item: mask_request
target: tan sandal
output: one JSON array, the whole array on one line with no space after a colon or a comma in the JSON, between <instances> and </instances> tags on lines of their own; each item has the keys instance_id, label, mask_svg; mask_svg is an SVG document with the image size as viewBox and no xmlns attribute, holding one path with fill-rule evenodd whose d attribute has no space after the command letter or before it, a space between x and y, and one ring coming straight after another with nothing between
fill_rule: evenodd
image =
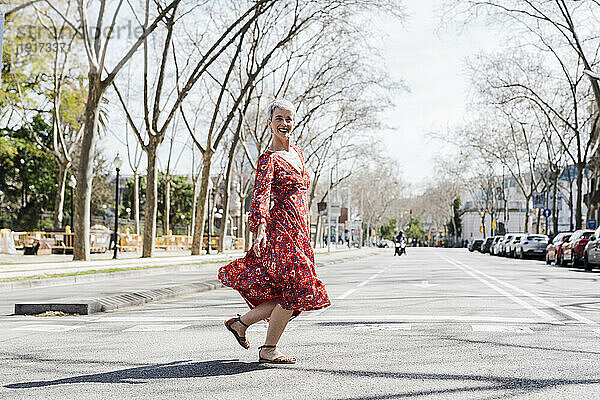
<instances>
[{"instance_id":1,"label":"tan sandal","mask_svg":"<svg viewBox=\"0 0 600 400\"><path fill-rule=\"evenodd\" d=\"M295 358L289 357L282 355L275 358L271 360L272 359L267 359L260 357L260 350L264 348L271 348L275 349L277 347L274 345L264 345L259 347L259 363L281 364L295 364L296 360Z\"/></svg>"},{"instance_id":2,"label":"tan sandal","mask_svg":"<svg viewBox=\"0 0 600 400\"><path fill-rule=\"evenodd\" d=\"M224 322L225 327L233 334L237 341L243 348L248 349L250 348L250 344L246 338L245 336L240 336L236 330L232 328L232 324L236 322L238 322L247 328L250 326L246 324L241 320L241 315L240 317L239 313L237 318L232 318Z\"/></svg>"}]
</instances>

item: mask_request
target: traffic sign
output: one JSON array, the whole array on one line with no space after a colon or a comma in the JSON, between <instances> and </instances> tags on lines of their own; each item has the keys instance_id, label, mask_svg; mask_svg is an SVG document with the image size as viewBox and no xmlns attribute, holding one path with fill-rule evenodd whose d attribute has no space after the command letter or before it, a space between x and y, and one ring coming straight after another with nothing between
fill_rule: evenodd
<instances>
[{"instance_id":1,"label":"traffic sign","mask_svg":"<svg viewBox=\"0 0 600 400\"><path fill-rule=\"evenodd\" d=\"M595 219L588 219L587 222L587 228L590 229L596 229L597 227L597 220Z\"/></svg>"},{"instance_id":2,"label":"traffic sign","mask_svg":"<svg viewBox=\"0 0 600 400\"><path fill-rule=\"evenodd\" d=\"M546 219L547 218L551 216L551 210L547 208L543 210L543 215Z\"/></svg>"}]
</instances>

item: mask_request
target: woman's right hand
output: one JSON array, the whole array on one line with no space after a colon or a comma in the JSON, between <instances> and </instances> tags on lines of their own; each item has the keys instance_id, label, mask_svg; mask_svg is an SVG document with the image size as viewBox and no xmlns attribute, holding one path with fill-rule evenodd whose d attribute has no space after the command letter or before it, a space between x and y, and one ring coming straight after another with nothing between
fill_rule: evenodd
<instances>
[{"instance_id":1,"label":"woman's right hand","mask_svg":"<svg viewBox=\"0 0 600 400\"><path fill-rule=\"evenodd\" d=\"M266 228L265 224L261 224L258 228L256 237L255 237L252 249L257 257L261 256L262 249L264 249L266 245Z\"/></svg>"}]
</instances>

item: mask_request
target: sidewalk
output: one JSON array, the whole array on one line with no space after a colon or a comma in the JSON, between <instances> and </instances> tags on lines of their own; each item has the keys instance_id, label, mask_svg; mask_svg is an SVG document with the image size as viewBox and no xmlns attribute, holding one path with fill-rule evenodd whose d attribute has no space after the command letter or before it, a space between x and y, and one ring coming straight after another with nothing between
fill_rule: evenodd
<instances>
[{"instance_id":1,"label":"sidewalk","mask_svg":"<svg viewBox=\"0 0 600 400\"><path fill-rule=\"evenodd\" d=\"M182 252L150 258L123 258L115 260L109 259L100 259L88 261L51 261L51 256L41 256L46 258L34 263L16 263L0 264L0 290L4 289L8 290L31 287L52 286L63 284L87 282L115 277L128 277L153 274L164 273L166 268L178 271L188 271L196 269L198 265L206 264L223 263L243 256L244 252L237 251L218 254L192 256ZM336 254L351 253L365 251L340 246L338 249L332 248L329 257ZM320 257L328 254L326 248L315 250L318 262Z\"/></svg>"}]
</instances>

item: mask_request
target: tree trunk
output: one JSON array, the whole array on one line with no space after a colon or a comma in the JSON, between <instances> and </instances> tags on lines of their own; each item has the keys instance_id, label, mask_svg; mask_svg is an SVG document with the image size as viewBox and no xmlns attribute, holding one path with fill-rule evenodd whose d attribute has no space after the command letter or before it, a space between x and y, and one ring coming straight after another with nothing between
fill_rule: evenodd
<instances>
[{"instance_id":1,"label":"tree trunk","mask_svg":"<svg viewBox=\"0 0 600 400\"><path fill-rule=\"evenodd\" d=\"M145 220L144 227L142 258L147 258L152 257L155 245L157 215L158 199L158 194L157 163L158 156L157 152L158 148L158 144L151 141L147 148L147 155L148 163L147 167L146 186Z\"/></svg>"},{"instance_id":2,"label":"tree trunk","mask_svg":"<svg viewBox=\"0 0 600 400\"><path fill-rule=\"evenodd\" d=\"M134 214L135 232L138 236L140 232L140 218L139 195L139 175L137 170L135 170L133 180L133 192L132 207Z\"/></svg>"},{"instance_id":3,"label":"tree trunk","mask_svg":"<svg viewBox=\"0 0 600 400\"><path fill-rule=\"evenodd\" d=\"M482 232L482 238L486 239L485 238L486 236L486 232L485 219L486 215L485 213L481 215Z\"/></svg>"},{"instance_id":4,"label":"tree trunk","mask_svg":"<svg viewBox=\"0 0 600 400\"><path fill-rule=\"evenodd\" d=\"M206 208L206 204L208 197L208 188L210 176L210 169L213 153L208 150L203 153L203 167L201 177L201 184L197 204L194 233L192 244L191 255L199 255L201 250L203 237Z\"/></svg>"},{"instance_id":5,"label":"tree trunk","mask_svg":"<svg viewBox=\"0 0 600 400\"><path fill-rule=\"evenodd\" d=\"M84 130L81 145L79 164L77 172L77 182L75 208L74 230L73 247L73 260L88 260L90 255L90 243L91 197L93 174L93 160L97 136L97 125L100 100L103 93L100 77L100 73L96 73L94 69L91 69L88 75L88 96L84 116Z\"/></svg>"},{"instance_id":6,"label":"tree trunk","mask_svg":"<svg viewBox=\"0 0 600 400\"><path fill-rule=\"evenodd\" d=\"M224 192L223 203L222 201L223 210L221 224L219 231L219 238L218 251L222 253L224 249L224 240L226 232L227 221L229 213L229 207L231 188L230 190L231 182L231 173L236 151L239 138L239 129L238 129L235 136L230 148L228 156L228 162L227 167L225 173Z\"/></svg>"},{"instance_id":7,"label":"tree trunk","mask_svg":"<svg viewBox=\"0 0 600 400\"><path fill-rule=\"evenodd\" d=\"M192 211L190 223L190 231L189 235L193 237L194 236L195 226L195 221L197 202L198 195L198 190L197 179L193 179L193 196Z\"/></svg>"},{"instance_id":8,"label":"tree trunk","mask_svg":"<svg viewBox=\"0 0 600 400\"><path fill-rule=\"evenodd\" d=\"M163 220L164 222L164 235L170 235L170 179L168 176L165 181L164 208Z\"/></svg>"},{"instance_id":9,"label":"tree trunk","mask_svg":"<svg viewBox=\"0 0 600 400\"><path fill-rule=\"evenodd\" d=\"M316 232L314 242L313 248L317 248L317 244L319 240L320 235L321 223L321 218L317 213L316 229L315 230Z\"/></svg>"},{"instance_id":10,"label":"tree trunk","mask_svg":"<svg viewBox=\"0 0 600 400\"><path fill-rule=\"evenodd\" d=\"M584 170L583 172L583 167L581 164L577 164L577 177L576 186L577 194L576 192L577 199L575 216L576 220L575 223L575 229L582 229L582 194L583 176Z\"/></svg>"},{"instance_id":11,"label":"tree trunk","mask_svg":"<svg viewBox=\"0 0 600 400\"><path fill-rule=\"evenodd\" d=\"M526 207L525 217L525 221L524 225L523 232L528 232L528 228L530 215L529 203L531 198L531 196L527 197L526 196L525 209Z\"/></svg>"},{"instance_id":12,"label":"tree trunk","mask_svg":"<svg viewBox=\"0 0 600 400\"><path fill-rule=\"evenodd\" d=\"M68 163L58 163L59 170L57 186L57 192L55 198L54 212L53 221L53 225L54 229L60 229L63 227L64 211L64 206L66 183L66 179L67 173Z\"/></svg>"},{"instance_id":13,"label":"tree trunk","mask_svg":"<svg viewBox=\"0 0 600 400\"><path fill-rule=\"evenodd\" d=\"M536 234L539 234L540 232L540 226L541 220L542 210L541 208L537 210L537 221L536 230Z\"/></svg>"},{"instance_id":14,"label":"tree trunk","mask_svg":"<svg viewBox=\"0 0 600 400\"><path fill-rule=\"evenodd\" d=\"M248 225L246 222L247 215L245 211L245 203L246 197L240 195L240 213L239 230L239 234L242 239L243 243L243 248L244 252L249 250L249 232Z\"/></svg>"},{"instance_id":15,"label":"tree trunk","mask_svg":"<svg viewBox=\"0 0 600 400\"><path fill-rule=\"evenodd\" d=\"M246 212L244 215L244 224L245 222L244 235L244 249L246 252L250 250L252 242L252 233L250 230L250 226L248 222L247 221L248 215Z\"/></svg>"}]
</instances>

